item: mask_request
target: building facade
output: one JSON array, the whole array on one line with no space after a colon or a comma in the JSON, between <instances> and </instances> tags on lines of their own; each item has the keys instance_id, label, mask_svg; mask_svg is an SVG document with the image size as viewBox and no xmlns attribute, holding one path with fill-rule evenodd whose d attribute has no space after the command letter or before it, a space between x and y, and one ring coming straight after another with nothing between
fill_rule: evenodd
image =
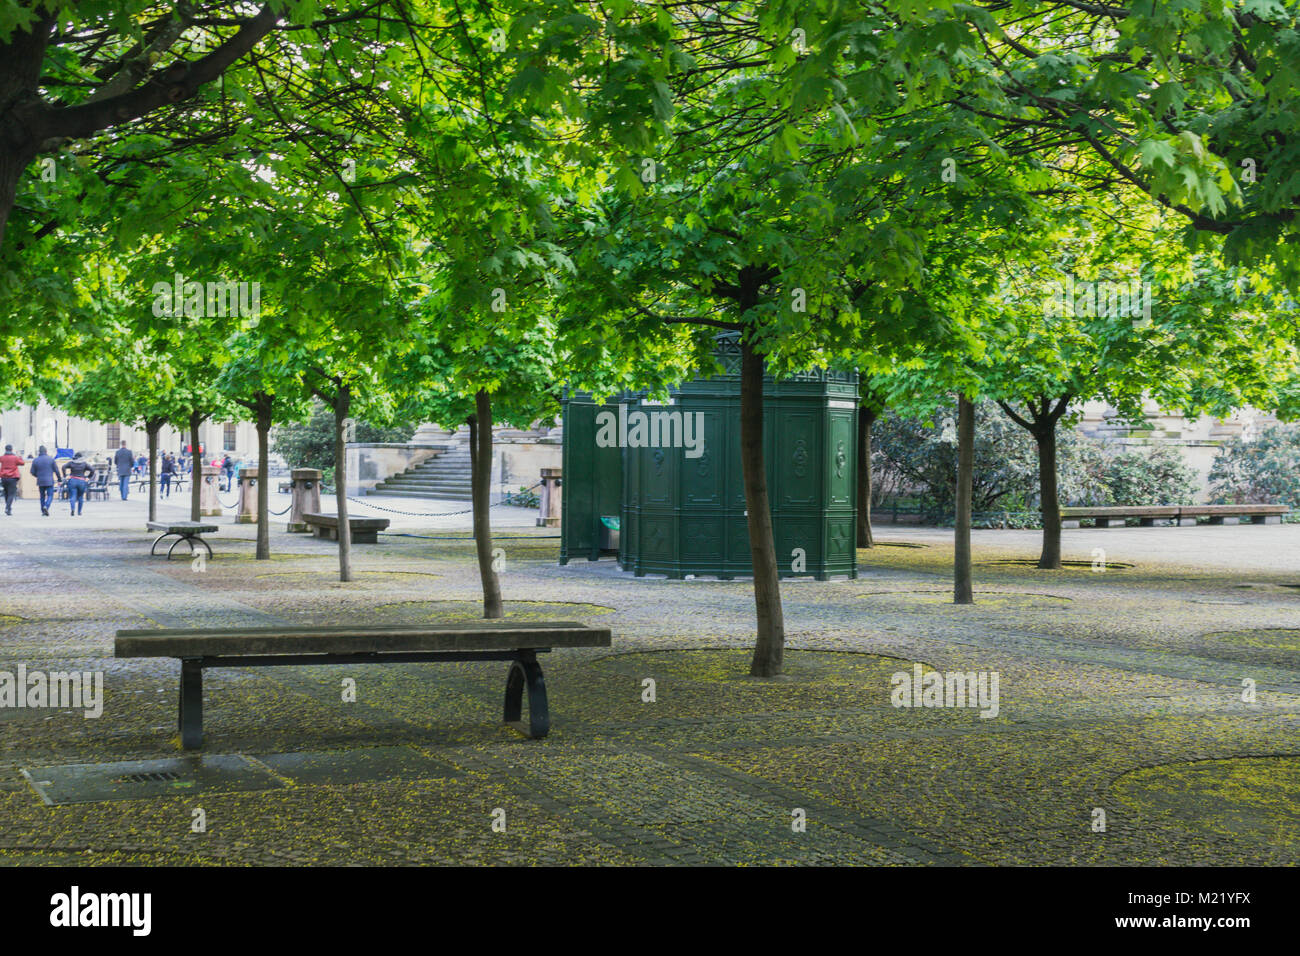
<instances>
[{"instance_id":1,"label":"building facade","mask_svg":"<svg viewBox=\"0 0 1300 956\"><path fill-rule=\"evenodd\" d=\"M1166 413L1149 401L1143 408L1147 421L1142 427L1136 427L1119 423L1116 410L1103 402L1087 402L1082 409L1082 416L1076 428L1083 434L1112 446L1119 446L1117 450L1140 449L1145 446L1164 445L1176 448L1196 475L1198 484L1197 503L1207 503L1210 496L1209 474L1219 448L1224 441L1238 437L1248 441L1261 430L1280 422L1275 415L1248 408L1239 410L1222 419L1206 416L1190 419L1178 414Z\"/></svg>"},{"instance_id":2,"label":"building facade","mask_svg":"<svg viewBox=\"0 0 1300 956\"><path fill-rule=\"evenodd\" d=\"M92 459L110 457L122 439L138 455L147 451L147 434L142 426L114 422L104 423L76 417L43 402L35 406L20 406L0 413L0 446L12 444L16 452L30 458L42 444L52 453L58 448L73 449ZM253 460L258 452L256 427L250 422L227 423L206 421L199 426L200 441L209 460L223 452L231 454L232 458ZM188 434L182 435L177 428L167 425L160 430L159 451L179 452L189 441Z\"/></svg>"}]
</instances>

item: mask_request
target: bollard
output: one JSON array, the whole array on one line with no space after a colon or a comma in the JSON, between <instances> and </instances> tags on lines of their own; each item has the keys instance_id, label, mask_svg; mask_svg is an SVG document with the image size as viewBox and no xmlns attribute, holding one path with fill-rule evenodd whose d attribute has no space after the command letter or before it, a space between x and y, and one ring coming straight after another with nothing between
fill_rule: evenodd
<instances>
[{"instance_id":1,"label":"bollard","mask_svg":"<svg viewBox=\"0 0 1300 956\"><path fill-rule=\"evenodd\" d=\"M259 475L259 466L245 466L239 471L237 512L235 519L236 523L257 523L257 483Z\"/></svg>"},{"instance_id":2,"label":"bollard","mask_svg":"<svg viewBox=\"0 0 1300 956\"><path fill-rule=\"evenodd\" d=\"M221 469L217 466L205 464L200 466L203 483L200 494L200 516L219 516L223 513L219 495Z\"/></svg>"},{"instance_id":3,"label":"bollard","mask_svg":"<svg viewBox=\"0 0 1300 956\"><path fill-rule=\"evenodd\" d=\"M288 532L306 532L310 530L301 516L306 513L320 513L320 490L322 471L314 469L291 469L291 484L292 504L287 527Z\"/></svg>"},{"instance_id":4,"label":"bollard","mask_svg":"<svg viewBox=\"0 0 1300 956\"><path fill-rule=\"evenodd\" d=\"M541 468L541 487L539 497L539 516L536 521L536 526L547 527L561 527L561 505L562 497L561 483L562 468Z\"/></svg>"}]
</instances>

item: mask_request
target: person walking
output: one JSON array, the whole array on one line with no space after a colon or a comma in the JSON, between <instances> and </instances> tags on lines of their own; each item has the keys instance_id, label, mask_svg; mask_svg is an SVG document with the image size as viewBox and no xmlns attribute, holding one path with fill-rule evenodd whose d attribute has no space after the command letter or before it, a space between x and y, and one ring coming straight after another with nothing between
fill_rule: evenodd
<instances>
[{"instance_id":1,"label":"person walking","mask_svg":"<svg viewBox=\"0 0 1300 956\"><path fill-rule=\"evenodd\" d=\"M24 459L20 456L13 454L13 448L11 444L5 446L5 453L0 458L0 484L2 484L6 515L12 515L12 502L17 495L20 476L20 466L24 463Z\"/></svg>"},{"instance_id":2,"label":"person walking","mask_svg":"<svg viewBox=\"0 0 1300 956\"><path fill-rule=\"evenodd\" d=\"M160 490L161 496L165 498L169 497L172 475L176 473L177 469L175 460L169 453L164 455L161 465L160 472Z\"/></svg>"},{"instance_id":3,"label":"person walking","mask_svg":"<svg viewBox=\"0 0 1300 956\"><path fill-rule=\"evenodd\" d=\"M229 454L225 454L220 465L225 475L225 491L230 493L235 468L234 463Z\"/></svg>"},{"instance_id":4,"label":"person walking","mask_svg":"<svg viewBox=\"0 0 1300 956\"><path fill-rule=\"evenodd\" d=\"M48 453L46 447L42 445L38 450L38 454L31 464L30 472L37 480L39 500L42 515L49 516L49 509L53 501L55 481L62 481L62 472L57 463Z\"/></svg>"},{"instance_id":5,"label":"person walking","mask_svg":"<svg viewBox=\"0 0 1300 956\"><path fill-rule=\"evenodd\" d=\"M72 461L66 465L64 471L68 492L68 498L70 505L70 516L81 516L90 479L93 475L94 470L92 465L84 459L80 452L76 452Z\"/></svg>"},{"instance_id":6,"label":"person walking","mask_svg":"<svg viewBox=\"0 0 1300 956\"><path fill-rule=\"evenodd\" d=\"M114 461L118 476L120 493L122 502L128 500L129 485L135 461L135 455L128 449L126 440L122 440L119 449L115 452Z\"/></svg>"}]
</instances>

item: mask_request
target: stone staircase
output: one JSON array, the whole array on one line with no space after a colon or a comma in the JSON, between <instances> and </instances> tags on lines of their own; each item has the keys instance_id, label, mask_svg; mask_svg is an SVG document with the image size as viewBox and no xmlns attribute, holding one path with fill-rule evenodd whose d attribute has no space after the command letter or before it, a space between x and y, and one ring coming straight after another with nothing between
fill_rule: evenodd
<instances>
[{"instance_id":1,"label":"stone staircase","mask_svg":"<svg viewBox=\"0 0 1300 956\"><path fill-rule=\"evenodd\" d=\"M379 483L368 493L399 497L471 501L471 467L468 441L453 442L447 450L418 465Z\"/></svg>"}]
</instances>

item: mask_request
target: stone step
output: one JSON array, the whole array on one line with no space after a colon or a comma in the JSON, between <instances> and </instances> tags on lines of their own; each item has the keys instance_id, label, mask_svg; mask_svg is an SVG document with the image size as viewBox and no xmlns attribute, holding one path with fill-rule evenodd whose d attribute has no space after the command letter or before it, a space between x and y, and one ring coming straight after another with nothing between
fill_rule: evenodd
<instances>
[{"instance_id":1,"label":"stone step","mask_svg":"<svg viewBox=\"0 0 1300 956\"><path fill-rule=\"evenodd\" d=\"M429 500L470 501L472 497L468 491L463 493L447 492L433 493L422 491L376 489L369 490L368 494L404 498L416 498Z\"/></svg>"},{"instance_id":2,"label":"stone step","mask_svg":"<svg viewBox=\"0 0 1300 956\"><path fill-rule=\"evenodd\" d=\"M438 492L438 490L448 490L448 492L467 492L469 485L468 481L382 481L375 488L393 489L399 492Z\"/></svg>"},{"instance_id":3,"label":"stone step","mask_svg":"<svg viewBox=\"0 0 1300 956\"><path fill-rule=\"evenodd\" d=\"M414 489L446 487L450 488L469 488L471 483L468 479L424 479L402 478L391 478L379 484L389 487L396 487Z\"/></svg>"},{"instance_id":4,"label":"stone step","mask_svg":"<svg viewBox=\"0 0 1300 956\"><path fill-rule=\"evenodd\" d=\"M465 501L471 500L471 463L468 444L454 445L448 450L378 484L370 493L403 497Z\"/></svg>"}]
</instances>

